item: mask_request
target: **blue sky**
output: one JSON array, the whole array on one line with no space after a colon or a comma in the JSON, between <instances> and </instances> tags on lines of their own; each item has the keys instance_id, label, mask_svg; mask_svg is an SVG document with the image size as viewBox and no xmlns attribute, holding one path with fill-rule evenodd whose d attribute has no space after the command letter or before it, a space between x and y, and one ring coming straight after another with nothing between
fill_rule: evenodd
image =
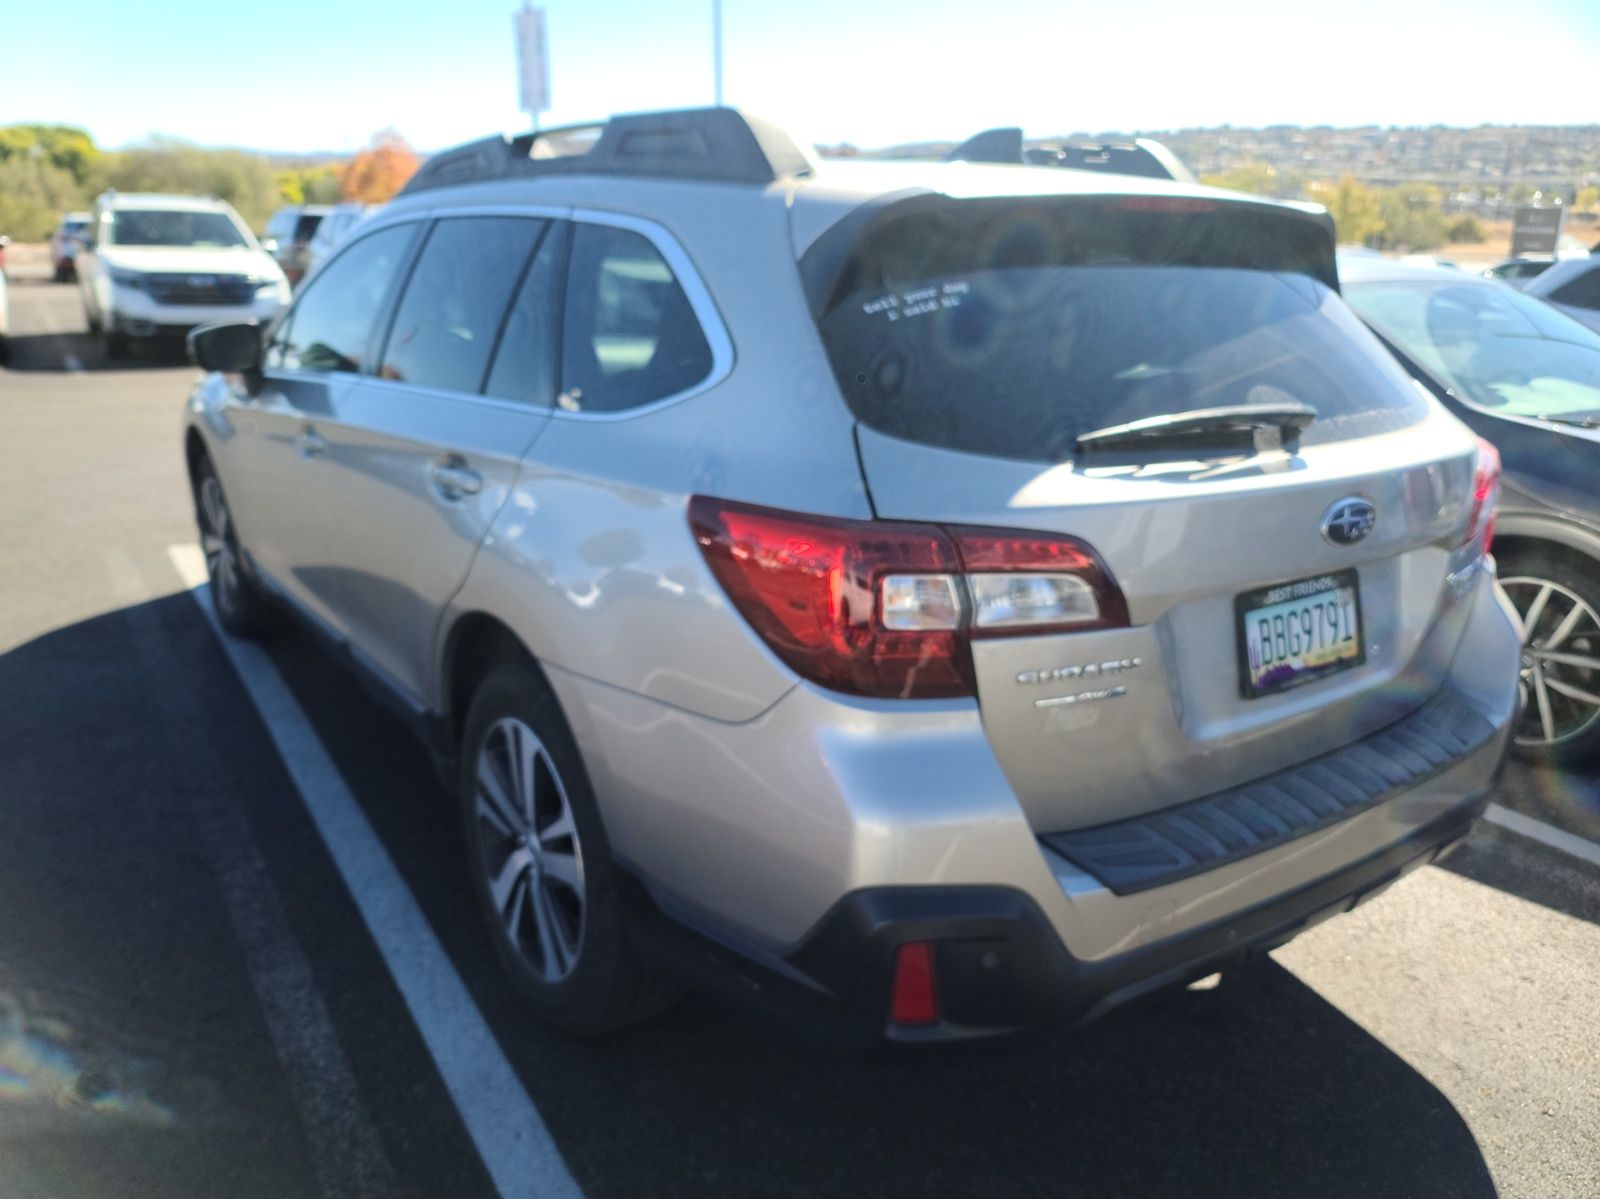
<instances>
[{"instance_id":1,"label":"blue sky","mask_svg":"<svg viewBox=\"0 0 1600 1199\"><path fill-rule=\"evenodd\" d=\"M1600 3L1590 0L1129 0L1120 4L1079 0L803 0L724 0L726 101L782 120L816 140L872 145L966 134L995 124L1021 124L1032 134L1171 128L1186 125L1572 123L1600 121ZM156 134L275 150L348 150L390 125L423 150L526 124L517 112L510 12L521 0L275 0L259 5L219 0L77 0L50 17L9 24L0 82L0 122L39 120L82 125L103 145L118 146ZM711 102L710 0L551 0L546 6L552 57L552 124L591 119L613 111Z\"/></svg>"}]
</instances>

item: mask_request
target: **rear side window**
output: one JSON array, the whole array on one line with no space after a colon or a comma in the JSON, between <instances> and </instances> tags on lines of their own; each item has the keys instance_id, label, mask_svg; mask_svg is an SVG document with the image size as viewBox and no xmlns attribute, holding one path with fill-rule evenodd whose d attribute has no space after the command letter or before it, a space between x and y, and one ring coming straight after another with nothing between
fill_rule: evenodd
<instances>
[{"instance_id":1,"label":"rear side window","mask_svg":"<svg viewBox=\"0 0 1600 1199\"><path fill-rule=\"evenodd\" d=\"M424 387L478 393L481 389L508 305L547 221L510 217L470 217L440 219L423 247L396 312L379 376Z\"/></svg>"},{"instance_id":2,"label":"rear side window","mask_svg":"<svg viewBox=\"0 0 1600 1199\"><path fill-rule=\"evenodd\" d=\"M275 333L267 352L267 366L301 370L361 372L366 365L378 315L388 299L415 232L415 225L405 224L379 230L353 243L315 277L297 299L293 309Z\"/></svg>"},{"instance_id":3,"label":"rear side window","mask_svg":"<svg viewBox=\"0 0 1600 1199\"><path fill-rule=\"evenodd\" d=\"M613 412L634 408L684 391L705 380L712 367L712 353L690 301L662 255L648 239L633 230L581 223L573 228L564 319L562 391L557 404L566 411Z\"/></svg>"},{"instance_id":4,"label":"rear side window","mask_svg":"<svg viewBox=\"0 0 1600 1199\"><path fill-rule=\"evenodd\" d=\"M1190 199L1096 197L1053 201L930 201L867 229L825 286L809 273L819 327L843 396L864 424L908 440L1000 457L1053 462L1071 458L1078 435L1140 419L1237 404L1307 403L1319 414L1301 439L1308 444L1382 433L1417 423L1428 410L1402 371L1323 280L1330 250L1317 227L1301 219Z\"/></svg>"},{"instance_id":5,"label":"rear side window","mask_svg":"<svg viewBox=\"0 0 1600 1199\"><path fill-rule=\"evenodd\" d=\"M1554 290L1549 297L1551 301L1587 309L1600 310L1600 270L1590 268L1588 272Z\"/></svg>"},{"instance_id":6,"label":"rear side window","mask_svg":"<svg viewBox=\"0 0 1600 1199\"><path fill-rule=\"evenodd\" d=\"M321 214L301 214L296 222L294 230L294 240L301 242L309 241L315 233L323 218Z\"/></svg>"},{"instance_id":7,"label":"rear side window","mask_svg":"<svg viewBox=\"0 0 1600 1199\"><path fill-rule=\"evenodd\" d=\"M556 335L566 223L556 223L547 231L508 311L485 390L487 395L547 408L553 404L556 390Z\"/></svg>"}]
</instances>

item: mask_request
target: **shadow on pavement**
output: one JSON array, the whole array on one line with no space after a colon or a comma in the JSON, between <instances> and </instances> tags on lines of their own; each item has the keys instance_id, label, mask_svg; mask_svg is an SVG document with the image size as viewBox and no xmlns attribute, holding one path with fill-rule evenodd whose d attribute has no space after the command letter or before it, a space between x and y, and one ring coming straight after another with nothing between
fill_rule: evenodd
<instances>
[{"instance_id":1,"label":"shadow on pavement","mask_svg":"<svg viewBox=\"0 0 1600 1199\"><path fill-rule=\"evenodd\" d=\"M1287 971L1266 960L1207 991L1181 991L1154 998L1081 1031L920 1055L850 1056L716 1000L695 996L652 1023L597 1045L574 1044L540 1029L503 984L459 873L459 840L450 802L431 781L425 757L394 721L304 637L292 634L271 651L488 1017L589 1199L638 1195L833 1196L1167 1195L1492 1196L1496 1191L1472 1133L1441 1091Z\"/></svg>"},{"instance_id":2,"label":"shadow on pavement","mask_svg":"<svg viewBox=\"0 0 1600 1199\"><path fill-rule=\"evenodd\" d=\"M126 354L115 359L107 358L101 339L85 332L74 333L32 334L11 335L7 340L9 355L6 369L16 372L68 373L74 371L92 372L167 369L190 366L184 342L176 337L134 342Z\"/></svg>"}]
</instances>

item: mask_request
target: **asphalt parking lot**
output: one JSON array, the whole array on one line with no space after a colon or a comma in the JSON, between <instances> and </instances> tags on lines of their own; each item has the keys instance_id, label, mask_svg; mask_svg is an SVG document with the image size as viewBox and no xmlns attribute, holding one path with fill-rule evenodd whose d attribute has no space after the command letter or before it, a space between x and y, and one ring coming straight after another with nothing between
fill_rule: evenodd
<instances>
[{"instance_id":1,"label":"asphalt parking lot","mask_svg":"<svg viewBox=\"0 0 1600 1199\"><path fill-rule=\"evenodd\" d=\"M1504 809L1576 838L1565 851L1486 821L1463 850L1219 984L1159 996L1079 1032L928 1055L864 1057L833 1051L730 1005L693 995L657 1022L599 1044L571 1044L529 1021L502 982L459 875L456 821L418 746L336 665L294 632L240 661L221 645L193 592L193 527L179 447L179 404L196 373L172 349L109 365L85 333L74 287L49 284L36 263L13 259L11 364L0 377L0 861L0 1199L159 1196L787 1195L1596 1196L1600 1179L1600 775L1510 768L1496 800Z\"/></svg>"}]
</instances>

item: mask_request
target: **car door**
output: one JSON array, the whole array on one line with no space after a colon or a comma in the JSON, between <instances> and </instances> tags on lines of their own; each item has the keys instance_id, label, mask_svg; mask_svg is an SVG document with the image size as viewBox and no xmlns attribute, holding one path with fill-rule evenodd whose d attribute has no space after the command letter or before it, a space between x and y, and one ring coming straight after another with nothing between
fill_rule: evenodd
<instances>
[{"instance_id":1,"label":"car door","mask_svg":"<svg viewBox=\"0 0 1600 1199\"><path fill-rule=\"evenodd\" d=\"M338 521L325 521L319 544L327 560L338 563L337 618L358 658L408 702L420 704L439 616L464 579L480 541L510 493L523 454L546 425L555 390L554 314L566 229L560 220L525 214L442 216L430 227L395 307L376 377L337 398L329 417L316 423L329 448L318 465Z\"/></svg>"},{"instance_id":2,"label":"car door","mask_svg":"<svg viewBox=\"0 0 1600 1199\"><path fill-rule=\"evenodd\" d=\"M343 399L364 384L363 372L370 368L381 316L387 311L421 225L413 222L385 226L351 243L295 301L269 332L261 385L253 396L238 394L229 406L236 435L225 450L224 479L242 542L258 570L295 603L339 633L344 630L332 598L341 569L330 530L343 515L344 504L323 461L330 448L319 427L333 420Z\"/></svg>"}]
</instances>

